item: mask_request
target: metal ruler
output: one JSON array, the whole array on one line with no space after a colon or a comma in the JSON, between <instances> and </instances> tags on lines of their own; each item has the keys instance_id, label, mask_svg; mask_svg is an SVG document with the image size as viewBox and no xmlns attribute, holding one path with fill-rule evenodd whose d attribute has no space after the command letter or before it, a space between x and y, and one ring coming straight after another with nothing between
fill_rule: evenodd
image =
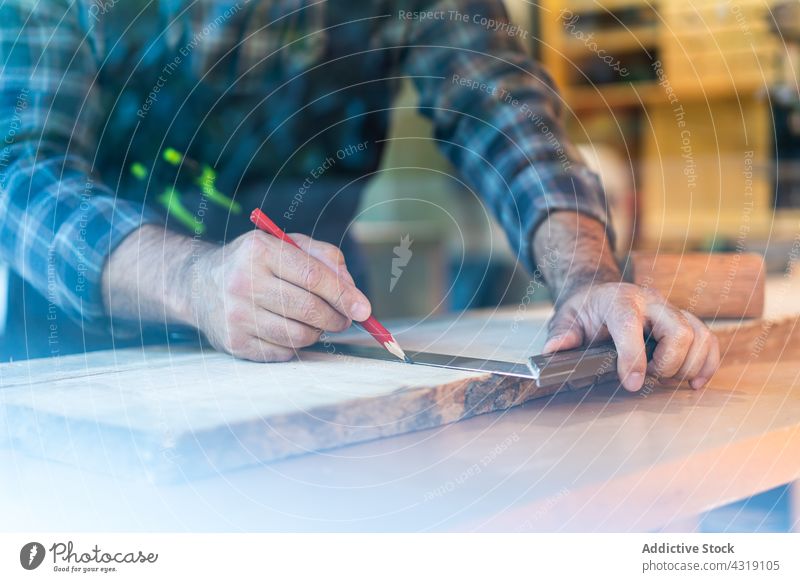
<instances>
[{"instance_id":1,"label":"metal ruler","mask_svg":"<svg viewBox=\"0 0 800 582\"><path fill-rule=\"evenodd\" d=\"M540 387L570 384L587 384L595 379L612 377L616 374L617 354L613 342L608 341L587 347L546 354L531 356L526 363L519 363L425 352L406 351L413 365L420 365L494 374L532 380ZM346 355L356 357L404 363L382 348L334 342L317 343L309 348L315 351ZM646 344L647 360L651 359L655 344L654 340L647 340Z\"/></svg>"}]
</instances>

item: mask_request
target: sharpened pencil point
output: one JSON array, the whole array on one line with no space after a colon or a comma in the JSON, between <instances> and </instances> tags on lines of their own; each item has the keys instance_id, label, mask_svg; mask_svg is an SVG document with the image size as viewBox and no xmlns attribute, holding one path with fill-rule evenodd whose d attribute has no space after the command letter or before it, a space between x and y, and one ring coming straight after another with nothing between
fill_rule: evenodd
<instances>
[{"instance_id":1,"label":"sharpened pencil point","mask_svg":"<svg viewBox=\"0 0 800 582\"><path fill-rule=\"evenodd\" d=\"M386 342L383 344L385 348L399 359L406 361L407 357L405 353L396 341L397 340L392 340Z\"/></svg>"}]
</instances>

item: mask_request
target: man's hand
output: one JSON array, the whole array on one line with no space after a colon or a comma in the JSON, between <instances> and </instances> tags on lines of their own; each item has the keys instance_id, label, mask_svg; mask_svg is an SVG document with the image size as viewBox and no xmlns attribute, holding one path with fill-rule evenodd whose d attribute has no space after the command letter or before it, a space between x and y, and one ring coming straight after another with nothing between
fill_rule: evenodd
<instances>
[{"instance_id":1,"label":"man's hand","mask_svg":"<svg viewBox=\"0 0 800 582\"><path fill-rule=\"evenodd\" d=\"M185 323L197 327L214 347L242 358L258 361L284 361L292 358L296 349L315 343L323 331L336 332L346 329L353 319L360 321L370 317L371 307L366 297L356 288L338 248L299 234L291 234L302 250L259 231L248 232L222 247L187 238L153 226L144 226L122 242L112 255L104 272L104 286L107 311L118 318Z\"/></svg>"},{"instance_id":2,"label":"man's hand","mask_svg":"<svg viewBox=\"0 0 800 582\"><path fill-rule=\"evenodd\" d=\"M617 371L624 387L630 391L638 391L643 385L646 372L661 379L688 380L692 388L698 389L707 383L719 365L720 355L717 339L699 319L690 313L676 309L668 303L655 291L626 283L604 283L590 286L574 294L561 305L550 322L548 340L544 347L545 353L578 347L593 340L611 336L618 351ZM643 337L645 329L650 330L658 343L651 362L647 364Z\"/></svg>"},{"instance_id":3,"label":"man's hand","mask_svg":"<svg viewBox=\"0 0 800 582\"><path fill-rule=\"evenodd\" d=\"M193 300L196 324L213 346L241 358L259 361L283 361L293 358L296 349L308 346L318 341L322 331L340 332L349 327L352 319L362 321L370 316L371 307L368 300L356 287L346 268L343 255L335 246L314 240L301 234L290 234L303 251L265 233L253 231L205 255L197 267L204 276L200 296Z\"/></svg>"},{"instance_id":4,"label":"man's hand","mask_svg":"<svg viewBox=\"0 0 800 582\"><path fill-rule=\"evenodd\" d=\"M552 213L534 235L534 253L542 259L538 266L555 298L556 312L550 323L548 339L544 347L545 352L576 348L598 339L612 337L618 353L617 371L624 387L630 391L638 391L643 385L646 372L663 379L686 380L697 390L707 383L719 365L720 357L717 339L700 320L690 313L676 309L655 291L621 281L622 277L615 262L602 224L591 218L573 212L561 211ZM651 363L647 365L644 341L644 332L651 332L658 343Z\"/></svg>"}]
</instances>

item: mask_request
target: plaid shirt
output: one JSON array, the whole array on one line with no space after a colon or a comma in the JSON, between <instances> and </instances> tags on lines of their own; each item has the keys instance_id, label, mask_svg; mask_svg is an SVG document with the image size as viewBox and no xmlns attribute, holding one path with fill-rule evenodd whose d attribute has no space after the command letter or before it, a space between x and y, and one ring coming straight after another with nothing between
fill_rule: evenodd
<instances>
[{"instance_id":1,"label":"plaid shirt","mask_svg":"<svg viewBox=\"0 0 800 582\"><path fill-rule=\"evenodd\" d=\"M554 209L575 209L607 223L605 203L597 177L585 167L559 124L560 103L549 76L526 56L521 44L531 37L508 21L501 2L444 0L359 2L336 0L312 4L301 0L256 1L4 0L0 6L0 140L0 258L58 309L78 321L98 323L104 316L100 279L105 260L126 235L144 223L159 223L191 233L190 224L200 222L203 237L225 242L249 228L245 215L233 211L261 206L291 230L313 232L315 224L337 224L340 231L321 233L318 238L335 240L355 213L363 180L377 169L393 97L402 78L411 78L419 94L419 111L433 122L437 144L469 186L480 195L501 222L519 258L532 270L531 231ZM236 200L223 209L213 203L199 185L184 187L183 220L176 220L162 177L182 184L183 161L174 176L160 171L166 147L173 147L214 168L217 189ZM333 167L323 185L314 179L328 160ZM129 170L136 162L143 171L137 176Z\"/></svg>"}]
</instances>

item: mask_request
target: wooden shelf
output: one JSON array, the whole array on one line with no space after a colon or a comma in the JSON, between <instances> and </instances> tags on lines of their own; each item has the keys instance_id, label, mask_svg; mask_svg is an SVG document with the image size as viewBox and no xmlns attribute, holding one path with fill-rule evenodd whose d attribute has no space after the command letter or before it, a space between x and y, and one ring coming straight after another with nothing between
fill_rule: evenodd
<instances>
[{"instance_id":1,"label":"wooden shelf","mask_svg":"<svg viewBox=\"0 0 800 582\"><path fill-rule=\"evenodd\" d=\"M656 47L659 37L659 30L652 26L641 26L641 27L611 31L595 32L591 40L610 54L646 50L650 51ZM585 45L583 41L573 37L566 32L562 51L564 55L570 58L582 57L593 54Z\"/></svg>"},{"instance_id":2,"label":"wooden shelf","mask_svg":"<svg viewBox=\"0 0 800 582\"><path fill-rule=\"evenodd\" d=\"M616 10L634 7L640 5L644 6L648 5L652 7L656 5L656 2L629 0L573 0L568 3L569 9L576 13L581 12L612 12Z\"/></svg>"},{"instance_id":3,"label":"wooden shelf","mask_svg":"<svg viewBox=\"0 0 800 582\"><path fill-rule=\"evenodd\" d=\"M564 89L564 99L573 110L611 109L621 107L641 107L652 101L659 92L658 84L651 82L641 82L643 83L612 84L581 87L572 86Z\"/></svg>"},{"instance_id":4,"label":"wooden shelf","mask_svg":"<svg viewBox=\"0 0 800 582\"><path fill-rule=\"evenodd\" d=\"M622 107L645 107L649 105L663 105L668 103L668 95L656 82L641 82L640 83L612 84L580 87L576 86L567 87L562 91L565 101L574 111L584 111ZM757 97L764 93L764 82L758 78L734 84L730 79L707 79L702 85L692 84L677 84L672 87L682 103L695 103L700 101L739 97Z\"/></svg>"},{"instance_id":5,"label":"wooden shelf","mask_svg":"<svg viewBox=\"0 0 800 582\"><path fill-rule=\"evenodd\" d=\"M746 159L758 166L771 158L771 112L766 90L779 76L781 46L769 31L767 14L774 0L741 0L738 12L716 0L573 0L568 2L542 1L542 57L573 117L587 116L578 139L618 144L618 125L603 118L613 119L618 113L632 120L624 129L638 132L631 152L627 143L617 145L635 160L638 168L637 207L640 242L664 244L689 239L703 241L710 231L723 240L738 240L796 228L797 214L773 211L771 176L745 177ZM633 58L637 65L637 82L627 77L606 84L588 85L579 71L594 75L596 66L590 59L596 50L572 34L579 28L586 34L593 33L592 41L616 59ZM657 11L659 18L654 26L644 19L610 28L592 25L608 18L583 18L590 12L615 12L622 8ZM662 80L648 80L644 65L636 60L645 49L661 63ZM580 16L574 30L565 30L562 9ZM735 160L720 167L719 157ZM668 164L673 158L682 163ZM680 158L688 148L687 159Z\"/></svg>"}]
</instances>

